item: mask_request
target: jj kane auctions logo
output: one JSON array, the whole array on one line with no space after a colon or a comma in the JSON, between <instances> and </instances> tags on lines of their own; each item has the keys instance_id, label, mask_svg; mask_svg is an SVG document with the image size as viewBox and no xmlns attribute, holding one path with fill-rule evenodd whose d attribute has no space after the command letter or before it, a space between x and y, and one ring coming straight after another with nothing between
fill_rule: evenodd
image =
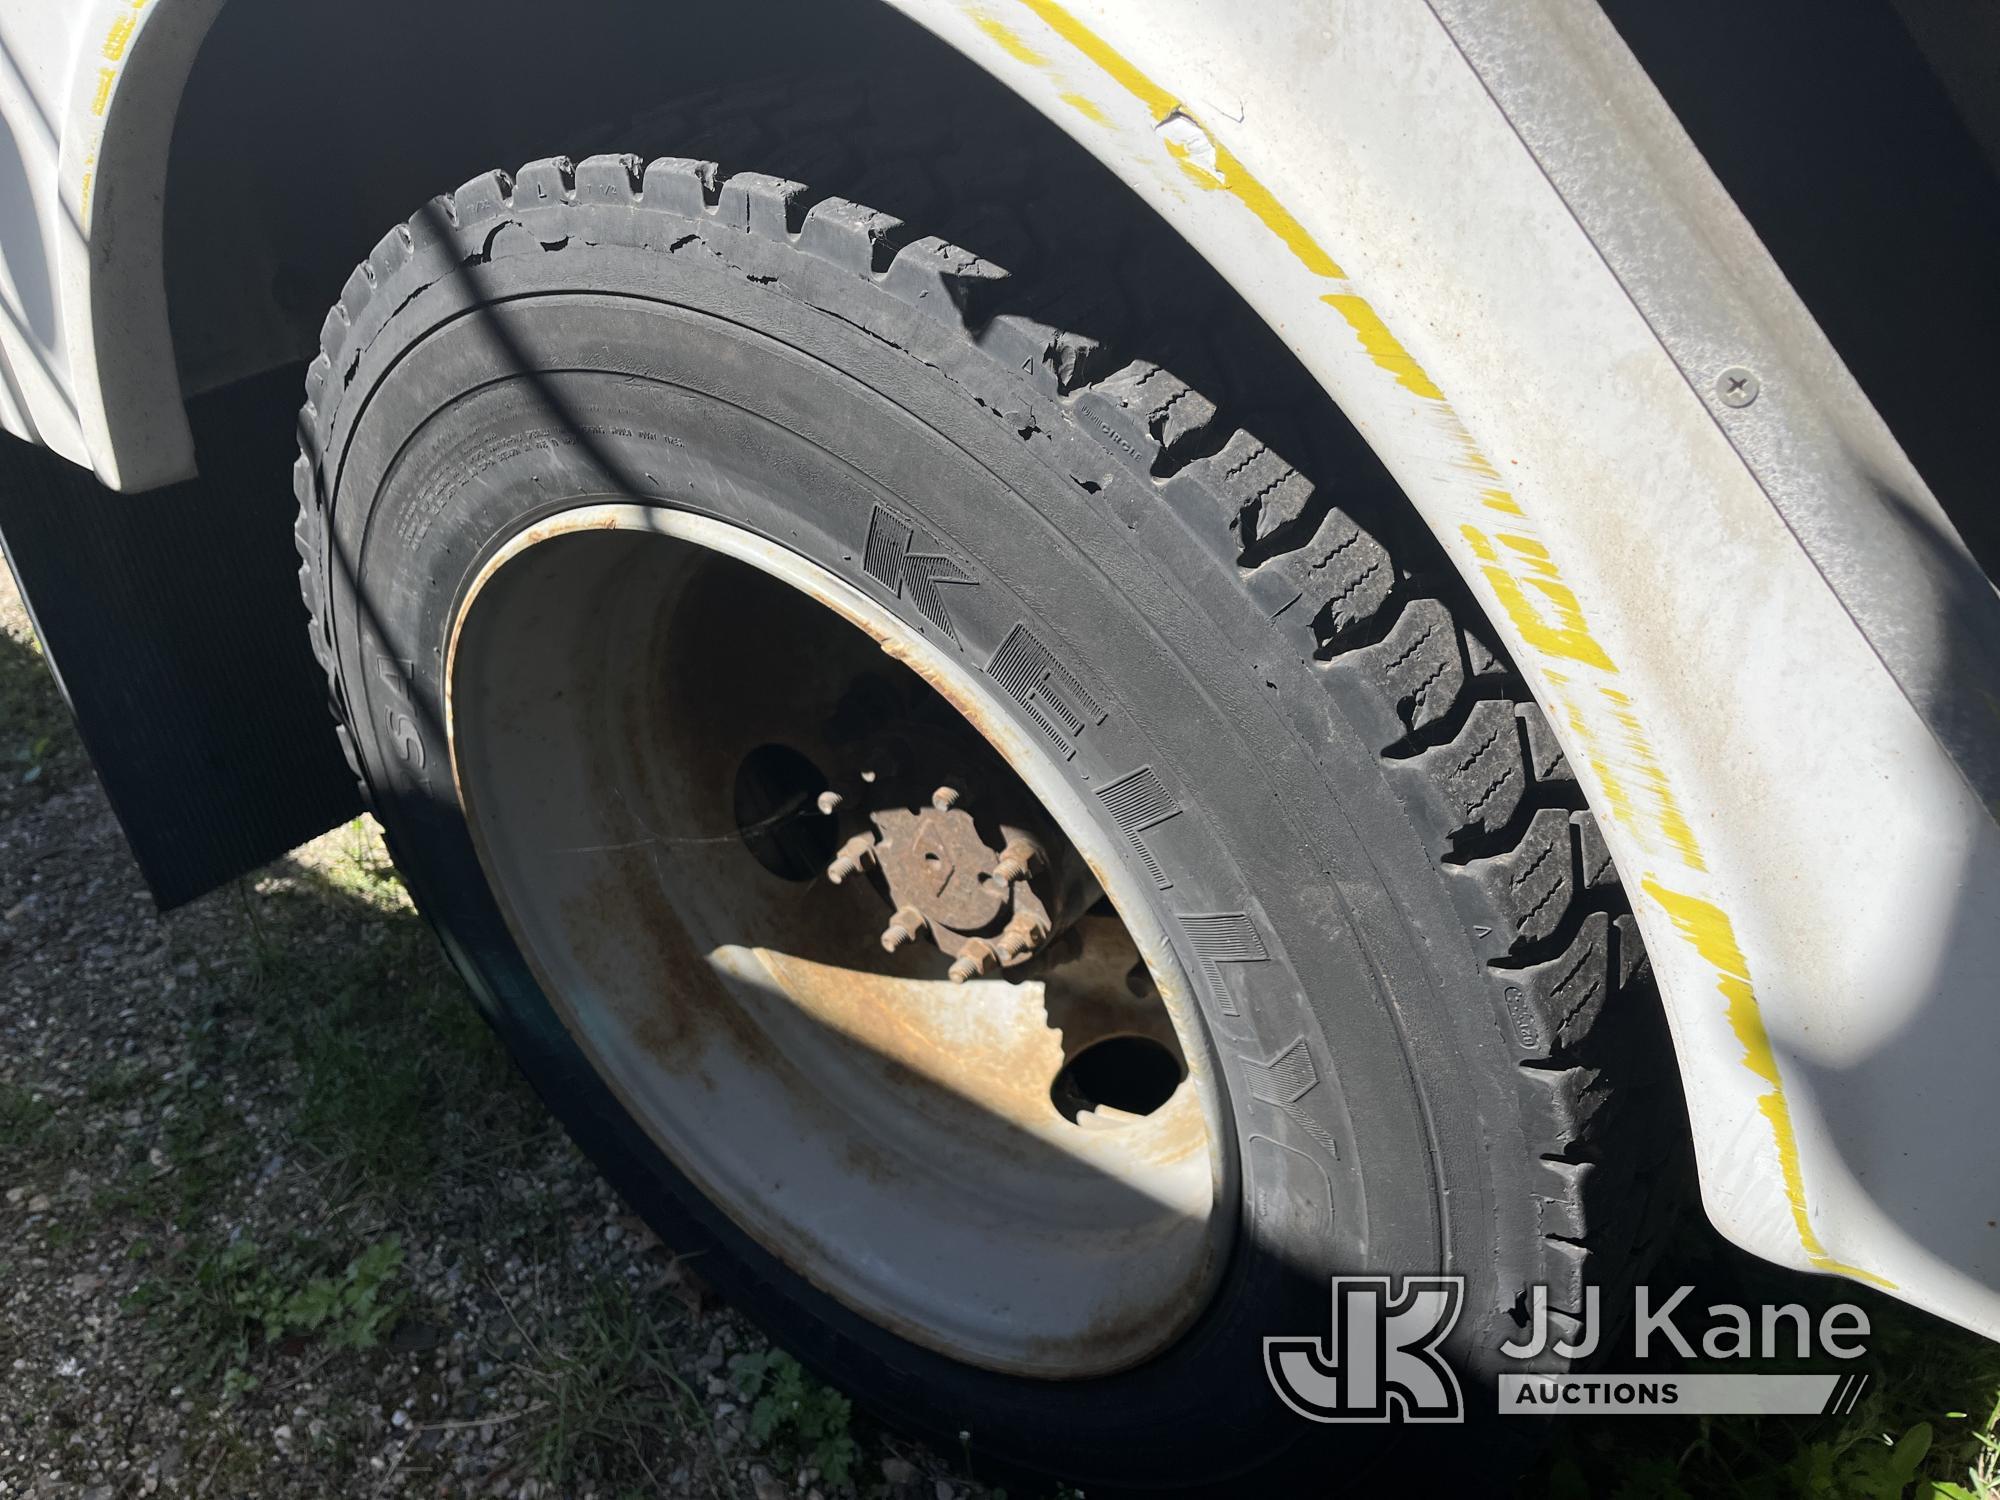
<instances>
[{"instance_id":1,"label":"jj kane auctions logo","mask_svg":"<svg viewBox=\"0 0 2000 1500\"><path fill-rule=\"evenodd\" d=\"M1331 1324L1328 1336L1269 1337L1264 1342L1265 1371L1276 1393L1293 1411L1313 1422L1462 1422L1466 1406L1458 1378L1439 1350L1464 1308L1463 1276L1351 1276L1331 1279ZM1854 1370L1782 1374L1750 1372L1551 1374L1525 1368L1500 1374L1497 1395L1500 1413L1546 1414L1591 1411L1719 1413L1839 1413L1852 1409L1869 1377ZM1799 1304L1711 1304L1699 1320L1687 1303L1695 1289L1686 1285L1657 1300L1651 1287L1633 1288L1632 1358L1702 1359L1717 1363L1812 1359L1853 1360L1864 1353L1870 1322L1861 1307L1841 1302L1815 1315ZM1552 1314L1545 1285L1530 1289L1528 1329L1499 1347L1503 1357L1524 1362L1584 1361L1598 1352L1603 1326L1599 1288L1588 1288L1581 1318Z\"/></svg>"}]
</instances>

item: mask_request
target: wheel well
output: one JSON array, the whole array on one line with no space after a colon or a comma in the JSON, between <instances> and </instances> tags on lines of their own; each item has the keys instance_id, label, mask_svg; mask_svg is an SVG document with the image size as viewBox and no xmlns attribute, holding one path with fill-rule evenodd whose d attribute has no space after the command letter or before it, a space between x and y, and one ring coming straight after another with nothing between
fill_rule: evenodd
<instances>
[{"instance_id":1,"label":"wheel well","mask_svg":"<svg viewBox=\"0 0 2000 1500\"><path fill-rule=\"evenodd\" d=\"M178 374L188 395L311 356L320 324L350 270L389 225L478 172L553 153L604 150L674 151L674 142L621 139L612 123L688 95L784 75L844 76L857 88L973 98L997 140L1032 131L1083 164L1089 156L978 67L878 0L757 0L725 5L635 7L618 0L570 0L556 25L538 0L497 0L473 14L457 7L356 0L334 8L228 4L207 36L186 83L172 141L165 211L164 271ZM778 170L747 159L733 165Z\"/></svg>"}]
</instances>

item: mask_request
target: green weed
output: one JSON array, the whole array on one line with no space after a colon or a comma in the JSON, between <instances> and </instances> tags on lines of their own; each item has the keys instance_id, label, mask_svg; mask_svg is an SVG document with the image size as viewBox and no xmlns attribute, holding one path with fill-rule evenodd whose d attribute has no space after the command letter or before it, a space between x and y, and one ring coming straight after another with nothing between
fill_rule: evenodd
<instances>
[{"instance_id":1,"label":"green weed","mask_svg":"<svg viewBox=\"0 0 2000 1500\"><path fill-rule=\"evenodd\" d=\"M736 1390L749 1404L748 1435L759 1448L783 1453L817 1469L831 1483L840 1487L849 1483L858 1448L850 1429L852 1411L849 1399L812 1379L791 1355L773 1349L734 1357L729 1365Z\"/></svg>"},{"instance_id":2,"label":"green weed","mask_svg":"<svg viewBox=\"0 0 2000 1500\"><path fill-rule=\"evenodd\" d=\"M220 1375L224 1398L254 1389L253 1354L288 1337L311 1340L329 1349L371 1349L392 1330L403 1308L403 1298L395 1289L404 1254L399 1238L390 1236L369 1244L341 1267L315 1242L301 1239L282 1249L268 1249L246 1238L223 1245L195 1244L172 1256L161 1274L141 1284L127 1300L173 1338L185 1376L203 1381Z\"/></svg>"}]
</instances>

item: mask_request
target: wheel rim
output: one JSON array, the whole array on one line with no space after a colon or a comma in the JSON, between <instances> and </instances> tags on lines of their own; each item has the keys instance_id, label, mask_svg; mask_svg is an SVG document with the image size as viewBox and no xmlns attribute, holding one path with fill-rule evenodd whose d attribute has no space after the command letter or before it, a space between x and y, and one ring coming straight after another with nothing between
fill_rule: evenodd
<instances>
[{"instance_id":1,"label":"wheel rim","mask_svg":"<svg viewBox=\"0 0 2000 1500\"><path fill-rule=\"evenodd\" d=\"M1184 1332L1209 1299L1234 1229L1235 1156L1192 990L1152 909L1049 756L1002 715L979 678L865 595L800 555L712 518L608 502L569 510L516 536L483 567L458 610L447 665L447 728L458 787L482 866L523 956L593 1066L670 1159L741 1227L820 1289L906 1338L979 1366L1051 1379L1103 1374L1147 1360ZM912 786L936 785L930 804L910 807Z\"/></svg>"}]
</instances>

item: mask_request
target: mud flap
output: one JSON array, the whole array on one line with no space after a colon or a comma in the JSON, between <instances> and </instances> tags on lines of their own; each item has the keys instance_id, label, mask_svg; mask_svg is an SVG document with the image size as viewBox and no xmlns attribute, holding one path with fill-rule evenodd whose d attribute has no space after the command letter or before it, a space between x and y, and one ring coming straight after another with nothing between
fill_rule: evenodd
<instances>
[{"instance_id":1,"label":"mud flap","mask_svg":"<svg viewBox=\"0 0 2000 1500\"><path fill-rule=\"evenodd\" d=\"M49 451L0 437L0 540L92 761L156 901L163 909L185 903L359 813L359 792L340 755L297 588L290 475L302 371L287 367L191 402L200 478L141 495L120 495Z\"/></svg>"}]
</instances>

